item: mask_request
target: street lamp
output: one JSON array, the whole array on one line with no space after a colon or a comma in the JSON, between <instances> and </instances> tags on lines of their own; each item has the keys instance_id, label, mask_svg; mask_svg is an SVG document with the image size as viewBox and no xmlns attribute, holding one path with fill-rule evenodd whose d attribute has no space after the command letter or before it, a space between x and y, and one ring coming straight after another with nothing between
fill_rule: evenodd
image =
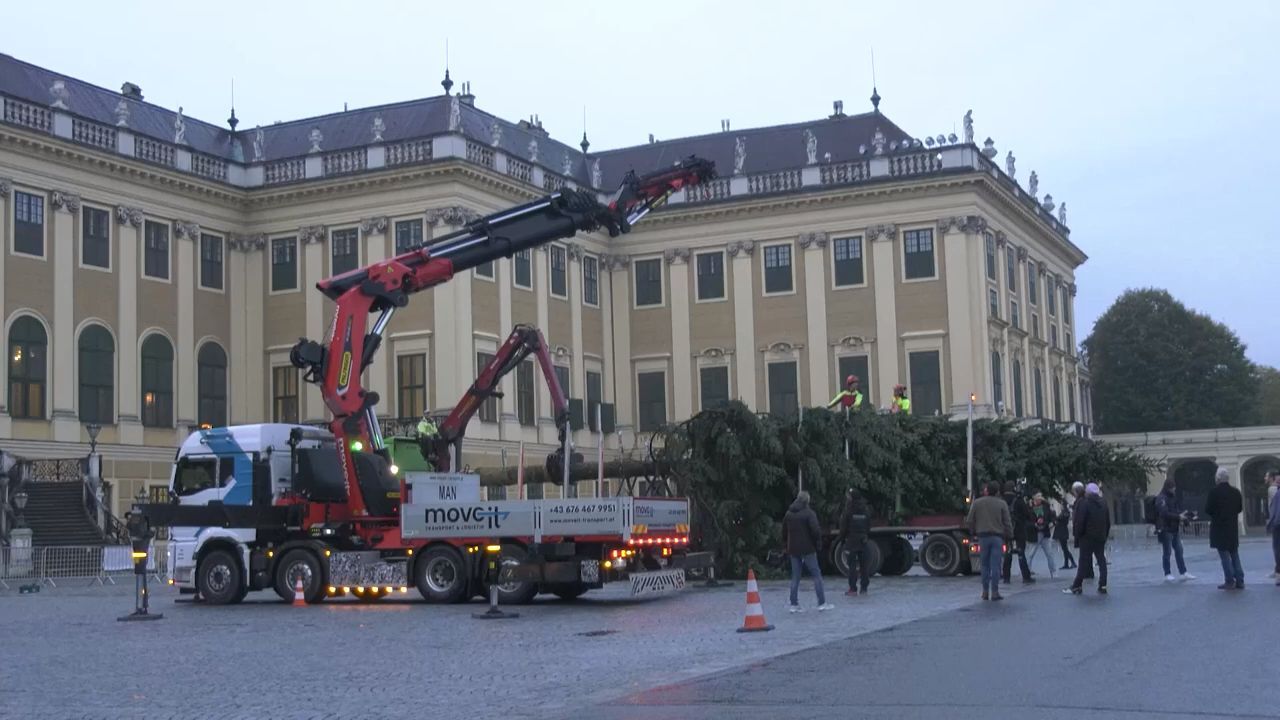
<instances>
[{"instance_id":1,"label":"street lamp","mask_svg":"<svg viewBox=\"0 0 1280 720\"><path fill-rule=\"evenodd\" d=\"M966 465L966 483L971 497L976 498L977 494L973 485L973 425L974 405L976 401L976 393L971 393L969 397L967 412Z\"/></svg>"},{"instance_id":2,"label":"street lamp","mask_svg":"<svg viewBox=\"0 0 1280 720\"><path fill-rule=\"evenodd\" d=\"M21 490L13 495L14 504L17 510L16 519L16 529L21 529L25 527L25 519L24 512L28 499L28 494L25 490Z\"/></svg>"}]
</instances>

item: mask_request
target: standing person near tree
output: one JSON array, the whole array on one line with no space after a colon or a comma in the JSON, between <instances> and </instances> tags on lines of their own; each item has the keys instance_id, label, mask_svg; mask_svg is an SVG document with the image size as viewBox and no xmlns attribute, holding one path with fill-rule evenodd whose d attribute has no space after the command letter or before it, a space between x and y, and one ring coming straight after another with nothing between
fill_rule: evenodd
<instances>
[{"instance_id":1,"label":"standing person near tree","mask_svg":"<svg viewBox=\"0 0 1280 720\"><path fill-rule=\"evenodd\" d=\"M1053 533L1054 519L1054 513L1039 491L1032 496L1031 511L1034 521L1028 531L1029 539L1034 545L1030 556L1027 560L1028 566L1032 565L1037 554L1042 551L1046 559L1051 579L1055 578L1055 569L1051 549L1051 537Z\"/></svg>"},{"instance_id":2,"label":"standing person near tree","mask_svg":"<svg viewBox=\"0 0 1280 720\"><path fill-rule=\"evenodd\" d=\"M846 495L846 503L841 522L841 537L848 555L848 589L845 594L856 598L860 593L865 596L868 592L869 578L869 569L866 554L870 524L869 514L865 500L856 488L850 487Z\"/></svg>"},{"instance_id":3,"label":"standing person near tree","mask_svg":"<svg viewBox=\"0 0 1280 720\"><path fill-rule=\"evenodd\" d=\"M1053 537L1057 542L1063 554L1063 564L1059 569L1065 570L1075 568L1076 562L1070 550L1071 530L1071 515L1067 499L1063 497L1060 510L1057 514L1053 532Z\"/></svg>"},{"instance_id":4,"label":"standing person near tree","mask_svg":"<svg viewBox=\"0 0 1280 720\"><path fill-rule=\"evenodd\" d=\"M1085 489L1085 497L1078 501L1073 516L1074 532L1080 551L1080 561L1076 576L1071 586L1062 592L1070 594L1082 594L1084 580L1092 575L1094 560L1098 562L1098 594L1107 594L1108 566L1103 550L1109 536L1110 528L1110 517L1108 508L1102 500L1098 486L1091 482Z\"/></svg>"},{"instance_id":5,"label":"standing person near tree","mask_svg":"<svg viewBox=\"0 0 1280 720\"><path fill-rule=\"evenodd\" d=\"M1003 599L999 591L1001 557L1004 543L1013 538L1014 528L1008 505L999 495L1000 486L993 482L983 487L983 495L972 503L966 519L966 525L970 533L978 539L980 551L980 563L982 583L982 599L996 601Z\"/></svg>"},{"instance_id":6,"label":"standing person near tree","mask_svg":"<svg viewBox=\"0 0 1280 720\"><path fill-rule=\"evenodd\" d=\"M1034 520L1029 507L1021 494L1017 492L1015 484L1011 481L1005 481L1003 488L1003 498L1010 510L1014 529L1008 550L1003 557L1002 576L1005 585L1011 582L1012 559L1016 553L1018 559L1023 584L1034 583L1026 556L1026 549L1029 527L1033 529Z\"/></svg>"},{"instance_id":7,"label":"standing person near tree","mask_svg":"<svg viewBox=\"0 0 1280 720\"><path fill-rule=\"evenodd\" d=\"M825 611L835 608L826 602L823 581L817 557L817 548L821 545L822 534L817 515L810 506L810 493L801 490L786 513L783 524L783 538L790 561L791 570L790 601L789 611L793 613L803 612L798 602L798 591L803 571L807 571L813 579L818 603L818 610Z\"/></svg>"},{"instance_id":8,"label":"standing person near tree","mask_svg":"<svg viewBox=\"0 0 1280 720\"><path fill-rule=\"evenodd\" d=\"M1269 490L1268 518L1266 528L1271 537L1275 567L1271 577L1276 578L1276 584L1280 587L1280 471L1273 470L1268 472Z\"/></svg>"},{"instance_id":9,"label":"standing person near tree","mask_svg":"<svg viewBox=\"0 0 1280 720\"><path fill-rule=\"evenodd\" d=\"M1170 562L1171 553L1174 555L1181 580L1185 581L1195 579L1187 570L1184 558L1184 552L1180 534L1181 526L1186 516L1177 497L1175 480L1170 478L1165 481L1161 492L1155 499L1157 532L1162 548L1162 565L1166 582L1175 582Z\"/></svg>"},{"instance_id":10,"label":"standing person near tree","mask_svg":"<svg viewBox=\"0 0 1280 720\"><path fill-rule=\"evenodd\" d=\"M1227 468L1219 466L1215 475L1216 486L1209 492L1206 502L1205 514L1210 517L1210 547L1218 551L1224 574L1224 582L1218 589L1244 589L1244 575L1239 555L1239 516L1243 510L1243 499L1239 490L1229 484L1230 475Z\"/></svg>"}]
</instances>

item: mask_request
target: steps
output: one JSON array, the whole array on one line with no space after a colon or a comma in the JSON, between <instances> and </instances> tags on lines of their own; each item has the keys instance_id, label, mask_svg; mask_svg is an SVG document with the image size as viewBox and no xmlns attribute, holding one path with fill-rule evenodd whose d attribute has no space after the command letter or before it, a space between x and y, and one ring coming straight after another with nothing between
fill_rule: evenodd
<instances>
[{"instance_id":1,"label":"steps","mask_svg":"<svg viewBox=\"0 0 1280 720\"><path fill-rule=\"evenodd\" d=\"M38 546L57 545L102 545L104 541L103 535L89 518L83 506L83 485L78 482L30 482L22 486L28 495L25 517L26 524L33 532L33 544Z\"/></svg>"}]
</instances>

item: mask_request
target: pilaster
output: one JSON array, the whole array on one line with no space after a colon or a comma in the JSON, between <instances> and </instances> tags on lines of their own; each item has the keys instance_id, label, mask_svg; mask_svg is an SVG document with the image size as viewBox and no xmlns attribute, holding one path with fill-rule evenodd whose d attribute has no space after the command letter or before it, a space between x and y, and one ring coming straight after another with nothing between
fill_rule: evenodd
<instances>
[{"instance_id":1,"label":"pilaster","mask_svg":"<svg viewBox=\"0 0 1280 720\"><path fill-rule=\"evenodd\" d=\"M299 227L298 236L303 246L303 280L302 287L306 289L313 288L317 282L323 279L323 254L325 246L324 239L327 234L323 226ZM324 345L326 338L323 298L320 293L313 291L304 292L305 300L306 337ZM312 383L308 383L300 381L303 394L303 405L299 416L306 423L323 422L328 416L328 411L323 401L323 397L318 386Z\"/></svg>"},{"instance_id":2,"label":"pilaster","mask_svg":"<svg viewBox=\"0 0 1280 720\"><path fill-rule=\"evenodd\" d=\"M755 365L756 361L754 334L754 276L752 258L755 248L754 239L729 243L727 251L733 275L734 318L735 326L735 363L734 372L737 382L736 397L755 410L760 404L757 397Z\"/></svg>"},{"instance_id":3,"label":"pilaster","mask_svg":"<svg viewBox=\"0 0 1280 720\"><path fill-rule=\"evenodd\" d=\"M51 195L53 233L54 237L50 255L52 261L55 287L51 352L53 374L50 383L52 393L51 415L54 439L60 442L78 442L80 438L74 388L74 305L75 231L82 201L78 195L64 191L54 190Z\"/></svg>"},{"instance_id":4,"label":"pilaster","mask_svg":"<svg viewBox=\"0 0 1280 720\"><path fill-rule=\"evenodd\" d=\"M548 244L531 251L535 274L534 291L536 299L536 309L537 325L542 331L550 347L563 342L563 338L555 338L550 335L549 314L549 290L550 284L549 269L550 261ZM554 424L548 392L535 392L536 423L538 442L554 445L558 440L558 434ZM541 372L535 369L535 376L541 376ZM540 383L535 379L534 384L536 388Z\"/></svg>"},{"instance_id":5,"label":"pilaster","mask_svg":"<svg viewBox=\"0 0 1280 720\"><path fill-rule=\"evenodd\" d=\"M600 316L601 320L604 361L602 365L602 402L613 402L615 406L615 421L620 423L621 416L617 414L617 398L615 378L615 365L617 354L614 338L613 286L614 282L611 267L613 260L609 255L603 254L599 257L598 272L598 298L600 302ZM604 442L607 448L609 439L605 438Z\"/></svg>"},{"instance_id":6,"label":"pilaster","mask_svg":"<svg viewBox=\"0 0 1280 720\"><path fill-rule=\"evenodd\" d=\"M6 405L8 398L8 392L0 392L0 437L7 438L12 437L11 420L8 414ZM9 223L4 221L0 220L0 281L5 277L5 267L9 246L8 231ZM8 218L9 199L12 189L12 182L8 178L0 177L0 218ZM0 325L7 319L7 313L5 305L5 289L0 286Z\"/></svg>"},{"instance_id":7,"label":"pilaster","mask_svg":"<svg viewBox=\"0 0 1280 720\"><path fill-rule=\"evenodd\" d=\"M195 257L195 245L199 241L200 227L192 222L175 222L176 267L175 282L178 303L176 348L177 370L176 405L177 428L185 435L185 429L197 422L197 394L195 342L194 333L194 288L196 268Z\"/></svg>"},{"instance_id":8,"label":"pilaster","mask_svg":"<svg viewBox=\"0 0 1280 720\"><path fill-rule=\"evenodd\" d=\"M584 418L588 410L586 404L582 314L582 261L583 251L581 246L572 242L567 244L567 266L571 330L572 339L571 343L572 361L570 380L571 389L566 389L570 397L582 399ZM588 430L583 430L573 439L576 445L578 441L592 436Z\"/></svg>"},{"instance_id":9,"label":"pilaster","mask_svg":"<svg viewBox=\"0 0 1280 720\"><path fill-rule=\"evenodd\" d=\"M897 384L907 384L908 378L901 377L898 361L899 340L897 327L896 304L897 275L895 269L896 240L898 233L896 225L884 224L868 227L866 234L872 257L872 278L876 308L876 368L871 372L880 385L875 395L886 405L893 396L893 387Z\"/></svg>"},{"instance_id":10,"label":"pilaster","mask_svg":"<svg viewBox=\"0 0 1280 720\"><path fill-rule=\"evenodd\" d=\"M678 421L691 417L693 413L693 391L690 317L689 264L690 251L686 248L669 248L664 253L665 260L670 269L668 282L671 311L673 394L673 417Z\"/></svg>"},{"instance_id":11,"label":"pilaster","mask_svg":"<svg viewBox=\"0 0 1280 720\"><path fill-rule=\"evenodd\" d=\"M826 233L811 233L801 233L797 241L803 257L803 269L805 281L806 316L810 387L808 404L815 405L825 402L827 397L835 393L830 386L828 340L826 306L826 289L828 285L825 272L828 240Z\"/></svg>"},{"instance_id":12,"label":"pilaster","mask_svg":"<svg viewBox=\"0 0 1280 720\"><path fill-rule=\"evenodd\" d=\"M249 253L253 252L253 238L234 234L228 238L226 258L228 263L228 288L230 311L229 365L230 419L231 424L247 424L257 422L262 419L262 394L250 395L249 384L253 377L264 375L265 370L260 362L261 355L251 355L247 324L247 312L250 294L247 270Z\"/></svg>"},{"instance_id":13,"label":"pilaster","mask_svg":"<svg viewBox=\"0 0 1280 720\"><path fill-rule=\"evenodd\" d=\"M938 243L945 258L948 334L950 345L950 367L949 384L951 398L943 397L944 411L954 411L959 406L966 406L970 392L979 394L979 403L990 404L990 395L981 379L988 373L978 374L976 370L990 364L980 359L987 335L985 319L986 296L984 258L975 259L974 254L984 252L979 234L981 218L969 216L944 218L938 222L937 231Z\"/></svg>"},{"instance_id":14,"label":"pilaster","mask_svg":"<svg viewBox=\"0 0 1280 720\"><path fill-rule=\"evenodd\" d=\"M138 207L117 206L115 210L118 267L116 277L118 285L117 370L117 399L120 442L127 445L143 445L143 431L140 419L137 312L138 263L143 212Z\"/></svg>"},{"instance_id":15,"label":"pilaster","mask_svg":"<svg viewBox=\"0 0 1280 720\"><path fill-rule=\"evenodd\" d=\"M390 393L392 387L389 383L391 344L386 338L368 368L366 377L363 382L367 390L377 393L380 399L380 407L384 408L391 407L394 399ZM388 254L387 239L388 218L384 216L363 218L360 223L360 231L363 242L365 262L371 264L387 259Z\"/></svg>"},{"instance_id":16,"label":"pilaster","mask_svg":"<svg viewBox=\"0 0 1280 720\"><path fill-rule=\"evenodd\" d=\"M504 440L519 441L521 434L516 408L517 397L515 386L515 373L511 372L502 378L499 385L504 397L498 400L500 428L500 437ZM513 327L512 300L512 262L510 258L503 257L496 261L496 273L499 301L499 325L502 331L508 331Z\"/></svg>"},{"instance_id":17,"label":"pilaster","mask_svg":"<svg viewBox=\"0 0 1280 720\"><path fill-rule=\"evenodd\" d=\"M623 447L631 447L635 440L634 381L632 377L630 314L630 285L628 277L630 270L630 257L625 255L616 255L608 258L613 324L613 376L616 425ZM602 257L602 267L607 263Z\"/></svg>"}]
</instances>

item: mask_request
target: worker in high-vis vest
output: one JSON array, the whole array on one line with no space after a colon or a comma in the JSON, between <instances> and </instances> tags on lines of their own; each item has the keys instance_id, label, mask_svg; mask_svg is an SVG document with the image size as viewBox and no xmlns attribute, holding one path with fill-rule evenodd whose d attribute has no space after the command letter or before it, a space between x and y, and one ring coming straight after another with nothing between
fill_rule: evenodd
<instances>
[{"instance_id":1,"label":"worker in high-vis vest","mask_svg":"<svg viewBox=\"0 0 1280 720\"><path fill-rule=\"evenodd\" d=\"M900 384L895 386L893 393L893 397L890 404L890 413L899 413L910 414L911 402L906 393L906 387Z\"/></svg>"},{"instance_id":2,"label":"worker in high-vis vest","mask_svg":"<svg viewBox=\"0 0 1280 720\"><path fill-rule=\"evenodd\" d=\"M433 464L435 460L435 440L439 433L438 429L434 422L429 418L429 411L424 411L423 415L416 427L420 451L424 459Z\"/></svg>"},{"instance_id":3,"label":"worker in high-vis vest","mask_svg":"<svg viewBox=\"0 0 1280 720\"><path fill-rule=\"evenodd\" d=\"M856 411L863 409L864 396L859 389L859 378L855 375L850 374L846 379L845 388L836 395L827 406L828 410L834 408L838 405L843 409L847 409Z\"/></svg>"}]
</instances>

